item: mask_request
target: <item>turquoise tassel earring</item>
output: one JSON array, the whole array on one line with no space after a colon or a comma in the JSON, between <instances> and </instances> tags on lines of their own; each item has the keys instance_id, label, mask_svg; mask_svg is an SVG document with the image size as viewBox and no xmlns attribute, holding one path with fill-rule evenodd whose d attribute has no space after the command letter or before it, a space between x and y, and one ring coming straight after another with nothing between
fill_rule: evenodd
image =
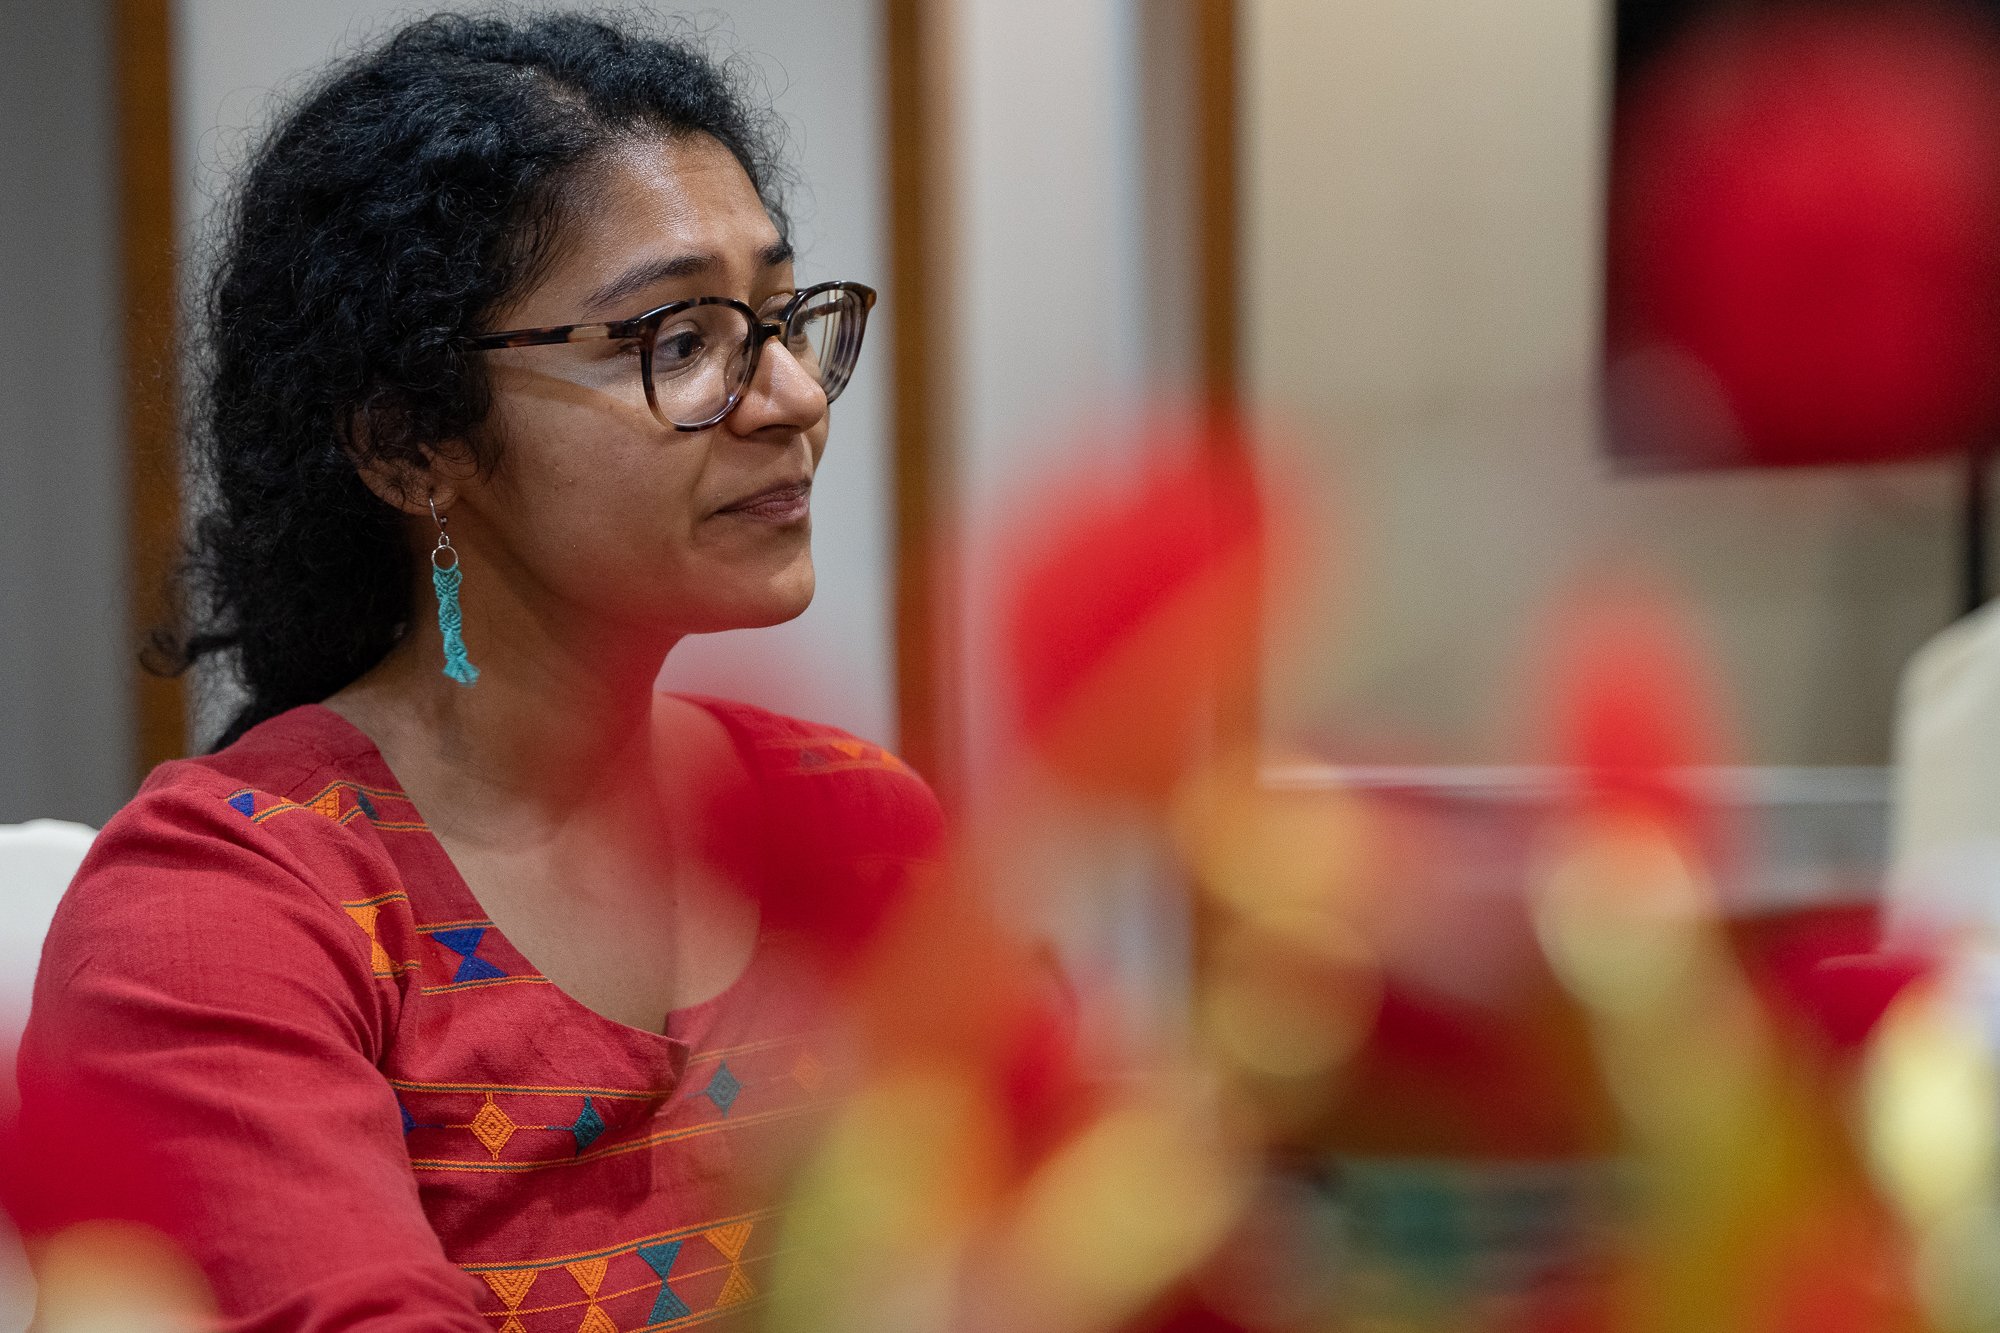
<instances>
[{"instance_id":1,"label":"turquoise tassel earring","mask_svg":"<svg viewBox=\"0 0 2000 1333\"><path fill-rule=\"evenodd\" d=\"M462 616L459 593L462 576L458 555L446 530L446 520L438 511L433 499L428 501L438 532L438 543L431 554L434 590L438 605L438 621L443 640L445 663L442 673L464 686L472 686L479 678L479 670L469 659L462 635Z\"/></svg>"}]
</instances>

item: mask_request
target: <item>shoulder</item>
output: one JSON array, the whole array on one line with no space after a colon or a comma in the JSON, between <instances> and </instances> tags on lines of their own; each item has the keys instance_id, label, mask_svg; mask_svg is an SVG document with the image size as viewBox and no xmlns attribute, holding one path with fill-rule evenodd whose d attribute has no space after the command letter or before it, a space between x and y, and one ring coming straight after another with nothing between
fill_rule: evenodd
<instances>
[{"instance_id":1,"label":"shoulder","mask_svg":"<svg viewBox=\"0 0 2000 1333\"><path fill-rule=\"evenodd\" d=\"M382 808L403 802L400 794L369 784L375 775L364 761L373 751L364 737L322 707L297 708L257 726L223 751L160 765L101 834L97 846L110 856L148 838L247 849L297 868L320 864L329 854L344 863L371 850L347 830L398 811Z\"/></svg>"},{"instance_id":2,"label":"shoulder","mask_svg":"<svg viewBox=\"0 0 2000 1333\"><path fill-rule=\"evenodd\" d=\"M755 704L719 696L675 692L665 697L693 705L712 715L733 733L752 734L761 736L808 735L854 738L852 734L832 725L778 712Z\"/></svg>"},{"instance_id":3,"label":"shoulder","mask_svg":"<svg viewBox=\"0 0 2000 1333\"><path fill-rule=\"evenodd\" d=\"M793 827L835 854L884 854L928 859L941 853L945 830L942 810L929 784L890 749L831 725L787 715L742 702L703 696L680 696L711 714L731 736L755 780Z\"/></svg>"},{"instance_id":4,"label":"shoulder","mask_svg":"<svg viewBox=\"0 0 2000 1333\"><path fill-rule=\"evenodd\" d=\"M288 713L218 754L162 764L99 834L58 909L48 950L86 944L93 953L114 938L178 933L220 950L233 937L268 935L281 918L315 934L347 924L344 902L395 890L397 877L376 843L350 828L367 800L365 790L338 779L338 766L317 742L318 719L292 719Z\"/></svg>"},{"instance_id":5,"label":"shoulder","mask_svg":"<svg viewBox=\"0 0 2000 1333\"><path fill-rule=\"evenodd\" d=\"M775 712L752 704L712 697L684 695L677 696L711 714L734 739L754 774L761 780L826 777L841 774L875 774L888 784L920 791L935 803L929 784L890 749L832 725Z\"/></svg>"},{"instance_id":6,"label":"shoulder","mask_svg":"<svg viewBox=\"0 0 2000 1333\"><path fill-rule=\"evenodd\" d=\"M841 729L730 700L679 696L707 711L728 732L751 775L754 799L749 808L719 807L714 834L734 847L722 849L725 863L734 855L747 855L757 864L766 924L800 934L820 947L844 955L872 936L930 877L945 855L946 829L940 805L928 784L890 750Z\"/></svg>"}]
</instances>

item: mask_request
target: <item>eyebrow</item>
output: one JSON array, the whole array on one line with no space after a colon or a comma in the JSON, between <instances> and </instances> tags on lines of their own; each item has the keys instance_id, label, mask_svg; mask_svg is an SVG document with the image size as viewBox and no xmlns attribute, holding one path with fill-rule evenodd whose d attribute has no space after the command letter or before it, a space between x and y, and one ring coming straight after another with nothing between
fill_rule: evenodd
<instances>
[{"instance_id":1,"label":"eyebrow","mask_svg":"<svg viewBox=\"0 0 2000 1333\"><path fill-rule=\"evenodd\" d=\"M714 255L705 253L690 253L641 261L595 290L585 303L585 310L595 312L617 305L628 298L661 282L696 276L715 268L718 262ZM765 247L758 255L759 270L767 270L792 261L795 255L793 246L785 240L779 240Z\"/></svg>"}]
</instances>

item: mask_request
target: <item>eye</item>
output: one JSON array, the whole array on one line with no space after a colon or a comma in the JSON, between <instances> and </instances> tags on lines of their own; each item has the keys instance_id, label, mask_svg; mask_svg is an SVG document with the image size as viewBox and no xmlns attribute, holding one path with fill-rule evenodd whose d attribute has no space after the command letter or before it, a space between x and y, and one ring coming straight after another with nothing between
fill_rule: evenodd
<instances>
[{"instance_id":1,"label":"eye","mask_svg":"<svg viewBox=\"0 0 2000 1333\"><path fill-rule=\"evenodd\" d=\"M660 329L656 337L653 355L653 368L656 375L670 374L687 367L698 359L706 347L707 340L702 330L692 325L679 325Z\"/></svg>"}]
</instances>

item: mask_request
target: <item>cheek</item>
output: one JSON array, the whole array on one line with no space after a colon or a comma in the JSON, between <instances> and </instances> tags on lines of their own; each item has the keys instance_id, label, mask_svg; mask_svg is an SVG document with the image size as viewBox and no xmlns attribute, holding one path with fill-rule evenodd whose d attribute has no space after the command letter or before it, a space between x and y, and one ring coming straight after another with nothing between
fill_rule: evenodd
<instances>
[{"instance_id":1,"label":"cheek","mask_svg":"<svg viewBox=\"0 0 2000 1333\"><path fill-rule=\"evenodd\" d=\"M667 435L642 407L635 413L620 404L529 404L516 406L504 416L506 520L513 528L509 543L522 550L550 583L566 587L582 579L617 579L619 569L630 565L657 568L693 543L697 517L695 504L705 452L692 437Z\"/></svg>"},{"instance_id":2,"label":"cheek","mask_svg":"<svg viewBox=\"0 0 2000 1333\"><path fill-rule=\"evenodd\" d=\"M802 611L814 587L807 530L784 531L709 516L710 507L731 479L708 476L719 446L716 434L667 432L641 405L635 413L615 404L529 400L496 415L505 458L487 509L527 584L548 590L563 602L622 618L635 615L672 621L688 632L775 623ZM808 434L808 445L817 460L827 436L824 422Z\"/></svg>"}]
</instances>

